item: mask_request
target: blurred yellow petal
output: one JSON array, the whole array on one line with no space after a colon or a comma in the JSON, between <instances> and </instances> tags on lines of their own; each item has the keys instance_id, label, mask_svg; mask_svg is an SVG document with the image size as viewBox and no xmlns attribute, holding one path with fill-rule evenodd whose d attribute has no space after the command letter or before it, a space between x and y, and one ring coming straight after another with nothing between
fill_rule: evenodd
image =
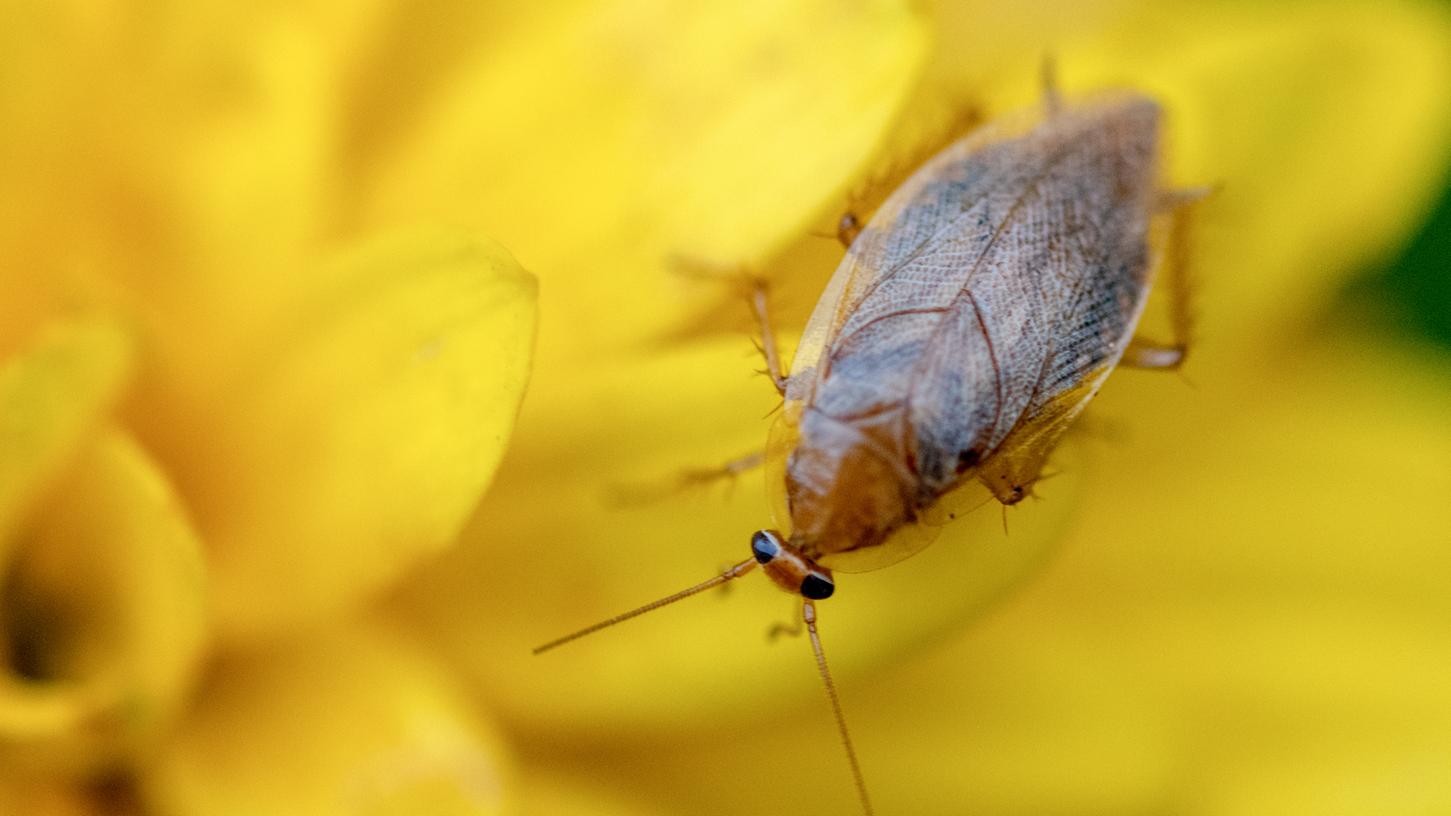
<instances>
[{"instance_id":1,"label":"blurred yellow petal","mask_svg":"<svg viewBox=\"0 0 1451 816\"><path fill-rule=\"evenodd\" d=\"M249 364L249 355L312 291L312 272L335 238L334 147L339 138L342 91L362 42L375 38L376 3L314 4L270 8L266 13L220 4L122 5L61 2L17 7L6 30L7 77L0 98L0 166L0 244L15 275L0 276L0 349L9 333L41 316L97 304L129 314L145 337L139 433L167 464L193 453L172 437L215 410L233 372Z\"/></svg>"},{"instance_id":2,"label":"blurred yellow petal","mask_svg":"<svg viewBox=\"0 0 1451 816\"><path fill-rule=\"evenodd\" d=\"M117 324L106 321L79 321L51 324L0 364L0 565L4 564L17 524L83 446L115 403L130 374L132 355L131 339Z\"/></svg>"},{"instance_id":3,"label":"blurred yellow petal","mask_svg":"<svg viewBox=\"0 0 1451 816\"><path fill-rule=\"evenodd\" d=\"M1436 813L1451 807L1451 779L1439 771L1451 762L1451 698L1445 692L1451 657L1444 633L1451 616L1404 603L1404 592L1393 589L1379 597L1297 592L1293 586L1254 593L1239 582L1222 581L1217 592L1168 579L1159 588L1178 592L1178 598L1143 600L1150 593L1138 587L1113 590L1128 602L1090 620L1116 637L1100 637L1105 655L1134 669L1145 685L1172 699L1167 718L1178 736L1167 748L1181 769L1171 777L1174 787L1192 792L1206 814L1295 813L1310 816L1363 812ZM1405 576L1423 568L1408 563Z\"/></svg>"},{"instance_id":4,"label":"blurred yellow petal","mask_svg":"<svg viewBox=\"0 0 1451 816\"><path fill-rule=\"evenodd\" d=\"M563 814L570 816L653 816L666 814L665 810L625 800L616 794L602 792L598 785L588 785L567 777L546 772L528 774L520 781L518 803L511 813L517 816L559 816Z\"/></svg>"},{"instance_id":5,"label":"blurred yellow petal","mask_svg":"<svg viewBox=\"0 0 1451 816\"><path fill-rule=\"evenodd\" d=\"M82 791L59 784L30 779L10 781L0 778L0 813L30 816L88 816L104 812L86 797Z\"/></svg>"},{"instance_id":6,"label":"blurred yellow petal","mask_svg":"<svg viewBox=\"0 0 1451 816\"><path fill-rule=\"evenodd\" d=\"M233 402L219 418L210 460L192 473L198 512L211 545L217 622L227 636L276 633L296 624L324 619L373 594L422 558L449 544L490 480L510 432L529 369L533 339L535 283L502 248L485 240L431 233L373 243L341 260L327 275L334 286L302 313L294 330L278 339L272 366L239 379Z\"/></svg>"},{"instance_id":7,"label":"blurred yellow petal","mask_svg":"<svg viewBox=\"0 0 1451 816\"><path fill-rule=\"evenodd\" d=\"M133 264L116 272L141 291L147 311L158 317L157 327L169 340L167 352L187 359L192 378L206 378L208 347L187 346L185 339L198 336L208 344L247 342L314 290L311 269L337 236L337 210L351 197L339 175L339 142L351 136L346 115L356 62L372 48L386 22L388 3L369 0L353 3L301 3L258 10L226 4L179 4L149 11L149 20L124 20L144 30L145 51L122 61L133 72L126 92L151 104L165 117L156 130L139 134L130 145L136 184L156 199L162 225L153 265Z\"/></svg>"},{"instance_id":8,"label":"blurred yellow petal","mask_svg":"<svg viewBox=\"0 0 1451 816\"><path fill-rule=\"evenodd\" d=\"M110 431L91 446L38 506L16 537L13 558L0 565L0 637L9 656L4 675L0 675L0 736L7 765L41 764L63 768L85 768L144 748L167 722L187 690L201 654L205 621L204 578L200 547L164 476L127 435Z\"/></svg>"},{"instance_id":9,"label":"blurred yellow petal","mask_svg":"<svg viewBox=\"0 0 1451 816\"><path fill-rule=\"evenodd\" d=\"M515 448L461 545L410 586L406 601L440 643L461 662L502 714L532 728L567 731L574 740L613 739L614 729L708 729L726 713L757 718L818 694L813 664L804 641L767 642L771 624L796 622L799 605L760 576L539 657L531 656L530 647L707 578L716 569L748 557L750 533L771 523L760 472L742 476L737 486L670 490L670 480L686 468L715 465L763 446L775 395L766 381L750 373L749 346L738 338L728 338L579 372L568 399L589 409L589 422L560 420L520 429ZM837 669L845 678L924 645L984 606L1041 559L1071 508L1076 479L1066 475L1043 484L1044 500L1003 514L989 506L946 528L935 545L903 564L869 577L843 576L839 596L822 606L822 625ZM662 496L620 497L620 487L662 486Z\"/></svg>"},{"instance_id":10,"label":"blurred yellow petal","mask_svg":"<svg viewBox=\"0 0 1451 816\"><path fill-rule=\"evenodd\" d=\"M86 284L107 238L115 235L105 227L124 221L136 227L133 216L144 208L128 207L106 214L106 205L116 203L116 160L111 141L131 129L130 119L110 119L102 131L89 118L98 87L112 74L105 69L107 14L101 6L69 7L62 3L6 3L0 28L0 52L6 55L0 74L0 168L0 241L7 270L0 277L0 356L52 318L105 304ZM97 140L97 132L104 132L110 138Z\"/></svg>"},{"instance_id":11,"label":"blurred yellow petal","mask_svg":"<svg viewBox=\"0 0 1451 816\"><path fill-rule=\"evenodd\" d=\"M400 636L374 625L350 625L231 656L216 666L202 696L141 786L149 812L159 814L302 816L500 814L504 810L510 775L499 736L478 714L442 668Z\"/></svg>"},{"instance_id":12,"label":"blurred yellow petal","mask_svg":"<svg viewBox=\"0 0 1451 816\"><path fill-rule=\"evenodd\" d=\"M1165 580L1164 592L1176 592L1186 581L1211 592L1254 579L1284 591L1360 595L1398 589L1406 599L1451 608L1451 600L1438 589L1451 570L1451 520L1437 511L1451 492L1451 427L1445 422L1451 398L1443 363L1427 352L1413 353L1349 330L1336 343L1268 349L1258 365L1244 365L1236 376L1195 388L1145 373L1126 374L1105 388L1098 411L1124 428L1115 445L1103 452L1102 488L1084 496L1083 538L1114 543L1095 581L1140 583L1147 574Z\"/></svg>"},{"instance_id":13,"label":"blurred yellow petal","mask_svg":"<svg viewBox=\"0 0 1451 816\"><path fill-rule=\"evenodd\" d=\"M666 328L683 326L690 305L720 298L720 289L671 274L667 259L676 252L724 262L756 261L801 233L840 190L877 140L910 86L927 44L924 22L904 1L880 0L844 4L822 0L788 5L764 0L725 4L659 5L632 1L564 4L515 26L502 39L492 26L478 25L474 57L415 130L403 139L361 208L364 227L427 219L475 225L507 244L544 281L543 357L592 360L600 351L659 337Z\"/></svg>"}]
</instances>

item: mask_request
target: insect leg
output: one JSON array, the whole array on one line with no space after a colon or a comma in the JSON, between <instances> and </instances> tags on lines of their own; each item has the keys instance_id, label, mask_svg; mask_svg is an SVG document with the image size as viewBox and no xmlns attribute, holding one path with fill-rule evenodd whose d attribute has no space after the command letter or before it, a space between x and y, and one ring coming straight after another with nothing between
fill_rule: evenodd
<instances>
[{"instance_id":1,"label":"insect leg","mask_svg":"<svg viewBox=\"0 0 1451 816\"><path fill-rule=\"evenodd\" d=\"M1044 109L1047 116L1056 116L1061 110L1063 106L1055 57L1050 53L1045 53L1040 68L1040 79L1042 87Z\"/></svg>"},{"instance_id":2,"label":"insect leg","mask_svg":"<svg viewBox=\"0 0 1451 816\"><path fill-rule=\"evenodd\" d=\"M804 624L799 620L792 624L778 622L772 625L767 632L767 637L769 641L775 641L783 636L796 637L800 636L804 630Z\"/></svg>"},{"instance_id":3,"label":"insect leg","mask_svg":"<svg viewBox=\"0 0 1451 816\"><path fill-rule=\"evenodd\" d=\"M872 172L848 194L846 210L838 220L836 238L848 249L876 209L920 166L943 149L977 127L983 120L982 112L977 106L966 102L957 102L942 126L907 144L887 148L888 154L894 154Z\"/></svg>"},{"instance_id":4,"label":"insect leg","mask_svg":"<svg viewBox=\"0 0 1451 816\"><path fill-rule=\"evenodd\" d=\"M1155 210L1159 212L1178 212L1207 198L1215 192L1217 187L1208 185L1178 188L1161 191L1157 196L1155 202Z\"/></svg>"},{"instance_id":5,"label":"insect leg","mask_svg":"<svg viewBox=\"0 0 1451 816\"><path fill-rule=\"evenodd\" d=\"M682 487L707 484L724 479L730 479L761 466L765 459L765 452L758 451L733 459L715 467L686 469L678 476Z\"/></svg>"},{"instance_id":6,"label":"insect leg","mask_svg":"<svg viewBox=\"0 0 1451 816\"><path fill-rule=\"evenodd\" d=\"M761 337L758 347L764 358L767 366L766 373L779 393L784 396L787 380L769 313L768 283L763 277L752 274L746 266L722 266L701 259L678 255L671 258L671 264L677 273L691 277L725 282L733 285L745 293L749 306L757 321Z\"/></svg>"},{"instance_id":7,"label":"insect leg","mask_svg":"<svg viewBox=\"0 0 1451 816\"><path fill-rule=\"evenodd\" d=\"M751 307L756 317L761 335L760 349L765 359L767 368L766 372L780 395L785 396L788 376L784 371L773 327L770 320L768 290L766 282L759 278L752 278L752 289L750 299Z\"/></svg>"},{"instance_id":8,"label":"insect leg","mask_svg":"<svg viewBox=\"0 0 1451 816\"><path fill-rule=\"evenodd\" d=\"M1181 367L1187 354L1187 346L1176 344L1172 345L1156 343L1139 337L1134 337L1126 349L1120 363L1124 367L1146 370L1174 371Z\"/></svg>"},{"instance_id":9,"label":"insect leg","mask_svg":"<svg viewBox=\"0 0 1451 816\"><path fill-rule=\"evenodd\" d=\"M629 484L620 484L611 486L606 497L612 504L619 506L639 506L662 500L689 489L709 485L720 481L733 479L739 475L761 466L765 460L765 451L756 451L713 467L691 468L684 469L672 477L666 477L657 481Z\"/></svg>"},{"instance_id":10,"label":"insect leg","mask_svg":"<svg viewBox=\"0 0 1451 816\"><path fill-rule=\"evenodd\" d=\"M1131 340L1121 360L1122 365L1134 368L1156 370L1177 370L1183 363L1192 343L1194 332L1193 299L1189 268L1190 241L1189 228L1193 205L1202 200L1212 192L1209 187L1198 187L1167 191L1159 195L1158 208L1169 211L1171 220L1163 264L1163 269L1169 302L1172 342L1167 345L1136 336Z\"/></svg>"},{"instance_id":11,"label":"insect leg","mask_svg":"<svg viewBox=\"0 0 1451 816\"><path fill-rule=\"evenodd\" d=\"M1049 406L1040 413L1022 420L1001 444L998 451L981 464L978 471L978 478L1002 505L1014 505L1032 495L1033 487L1039 480L1052 452L1078 416L1083 406L1092 395L1085 384L1078 393Z\"/></svg>"}]
</instances>

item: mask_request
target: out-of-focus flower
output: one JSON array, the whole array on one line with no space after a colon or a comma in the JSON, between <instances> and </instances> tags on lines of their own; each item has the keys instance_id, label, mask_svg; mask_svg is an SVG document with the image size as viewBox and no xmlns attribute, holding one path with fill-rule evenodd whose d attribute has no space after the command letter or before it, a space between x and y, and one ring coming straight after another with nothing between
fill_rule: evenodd
<instances>
[{"instance_id":1,"label":"out-of-focus flower","mask_svg":"<svg viewBox=\"0 0 1451 816\"><path fill-rule=\"evenodd\" d=\"M3 635L8 668L0 678L0 755L6 768L38 772L90 772L146 745L176 709L200 659L205 621L200 543L160 472L131 436L106 421L130 369L130 347L125 333L113 323L83 321L53 324L0 370L0 505L0 564L3 568Z\"/></svg>"},{"instance_id":2,"label":"out-of-focus flower","mask_svg":"<svg viewBox=\"0 0 1451 816\"><path fill-rule=\"evenodd\" d=\"M1447 391L1423 364L1376 342L1326 344L1305 329L1346 274L1405 234L1432 190L1448 140L1451 28L1444 14L1411 3L1247 4L821 2L476 4L450 1L288 7L15 5L0 32L0 255L0 383L0 637L10 653L0 694L0 807L59 813L109 806L158 813L767 813L856 807L804 644L765 641L765 628L795 616L796 605L757 579L537 659L528 646L679 587L744 554L749 533L770 518L757 479L632 503L620 493L760 448L773 406L727 288L672 274L671 255L756 264L775 280L782 328L798 327L840 251L804 232L829 228L853 180L969 103L990 115L1036 103L1039 61L1055 54L1067 95L1127 84L1164 101L1169 181L1221 186L1195 226L1203 335L1187 377L1120 374L1103 397L1109 440L1066 447L1040 504L964 518L912 561L845 581L821 617L870 783L883 812L1330 811L1329 789L1384 805L1387 787L1437 804L1447 702L1430 679L1394 693L1404 673L1430 678L1450 656L1429 633L1445 622L1434 516L1371 511L1443 495L1445 438L1431 417ZM465 521L500 461L526 375L531 389L490 497ZM972 628L967 623L1045 561L1048 574ZM540 277L538 351L530 374L535 292L513 257Z\"/></svg>"},{"instance_id":3,"label":"out-of-focus flower","mask_svg":"<svg viewBox=\"0 0 1451 816\"><path fill-rule=\"evenodd\" d=\"M419 562L451 543L502 456L531 365L536 284L505 249L476 232L414 219L362 231L341 229L347 194L324 176L337 169L335 109L351 64L344 14L330 22L303 9L260 15L204 6L101 9L87 4L6 4L2 35L7 55L0 88L0 256L0 608L0 799L24 811L72 802L158 812L219 812L280 802L307 812L343 781L356 790L345 812L419 812L451 785L468 794L454 812L497 813L505 802L507 758L467 701L415 663L408 647L357 646L347 621ZM180 779L166 762L208 717L250 719L236 747L263 771L236 781L243 793L204 792L214 755L199 751ZM312 789L291 788L285 727L309 735L317 776ZM327 681L326 668L361 687L353 696L293 682L303 673ZM330 646L289 653L274 641L306 633ZM327 730L321 710L336 700L351 731ZM294 712L276 731L247 707ZM270 656L255 672L242 653Z\"/></svg>"},{"instance_id":4,"label":"out-of-focus flower","mask_svg":"<svg viewBox=\"0 0 1451 816\"><path fill-rule=\"evenodd\" d=\"M455 680L414 647L376 625L347 626L233 655L219 665L179 734L173 737L148 780L155 809L162 813L441 814L494 814L503 812L508 762L493 730L481 722Z\"/></svg>"}]
</instances>

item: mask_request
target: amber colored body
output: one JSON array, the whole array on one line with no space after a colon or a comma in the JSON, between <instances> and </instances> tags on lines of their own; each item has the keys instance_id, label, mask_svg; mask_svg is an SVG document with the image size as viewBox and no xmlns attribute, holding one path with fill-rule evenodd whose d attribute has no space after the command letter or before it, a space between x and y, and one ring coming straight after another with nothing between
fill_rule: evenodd
<instances>
[{"instance_id":1,"label":"amber colored body","mask_svg":"<svg viewBox=\"0 0 1451 816\"><path fill-rule=\"evenodd\" d=\"M1159 109L1144 96L1121 94L1054 111L1045 117L993 124L945 148L892 194L857 237L812 315L786 384L785 424L793 440L782 471L791 525L789 547L823 566L852 571L880 566L913 551L892 546L892 536L953 491L976 479L1004 504L1017 503L1037 478L1048 454L1124 353L1147 298L1150 276L1149 227L1155 207Z\"/></svg>"}]
</instances>

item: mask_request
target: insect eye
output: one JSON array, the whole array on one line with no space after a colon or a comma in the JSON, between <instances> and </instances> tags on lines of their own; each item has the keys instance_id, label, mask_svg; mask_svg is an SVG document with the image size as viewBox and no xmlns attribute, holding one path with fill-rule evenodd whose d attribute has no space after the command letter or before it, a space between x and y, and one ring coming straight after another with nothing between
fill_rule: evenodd
<instances>
[{"instance_id":1,"label":"insect eye","mask_svg":"<svg viewBox=\"0 0 1451 816\"><path fill-rule=\"evenodd\" d=\"M755 533L752 537L751 543L753 555L758 563L765 564L774 559L780 552L780 542L777 534L769 530L762 530Z\"/></svg>"},{"instance_id":2,"label":"insect eye","mask_svg":"<svg viewBox=\"0 0 1451 816\"><path fill-rule=\"evenodd\" d=\"M822 600L830 597L834 591L834 582L826 576L814 572L808 573L803 581L800 590L801 595L812 600Z\"/></svg>"}]
</instances>

